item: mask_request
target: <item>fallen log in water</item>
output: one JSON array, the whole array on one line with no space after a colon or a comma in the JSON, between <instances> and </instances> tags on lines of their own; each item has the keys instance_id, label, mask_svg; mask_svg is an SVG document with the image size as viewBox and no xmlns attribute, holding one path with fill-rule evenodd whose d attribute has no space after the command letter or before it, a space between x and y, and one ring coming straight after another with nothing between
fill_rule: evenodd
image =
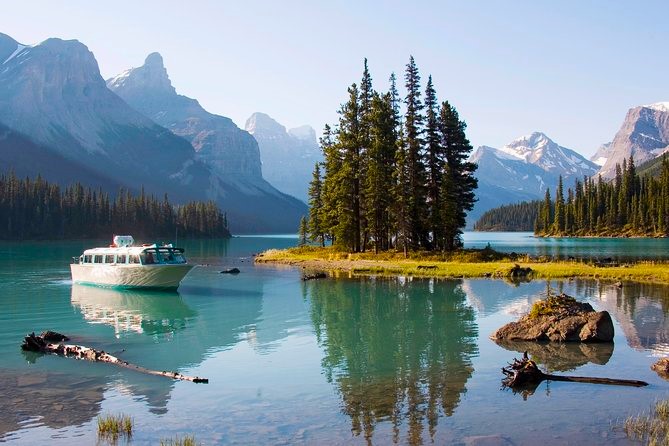
<instances>
[{"instance_id":1,"label":"fallen log in water","mask_svg":"<svg viewBox=\"0 0 669 446\"><path fill-rule=\"evenodd\" d=\"M68 337L58 333L47 331L38 336L33 332L25 337L21 348L26 351L38 352L52 354L79 359L100 362L104 362L151 375L168 377L177 380L181 380L190 381L196 383L208 383L208 378L193 377L170 371L159 371L147 369L120 359L101 350L96 350L92 348L83 346L63 344L62 341L68 341Z\"/></svg>"},{"instance_id":2,"label":"fallen log in water","mask_svg":"<svg viewBox=\"0 0 669 446\"><path fill-rule=\"evenodd\" d=\"M581 377L565 376L546 374L542 372L534 361L530 360L525 352L522 359L515 359L506 367L502 368L502 373L507 376L502 380L503 388L519 389L525 386L538 384L545 380L553 381L576 382L613 385L618 385L639 387L648 386L647 382L636 380L590 377Z\"/></svg>"}]
</instances>

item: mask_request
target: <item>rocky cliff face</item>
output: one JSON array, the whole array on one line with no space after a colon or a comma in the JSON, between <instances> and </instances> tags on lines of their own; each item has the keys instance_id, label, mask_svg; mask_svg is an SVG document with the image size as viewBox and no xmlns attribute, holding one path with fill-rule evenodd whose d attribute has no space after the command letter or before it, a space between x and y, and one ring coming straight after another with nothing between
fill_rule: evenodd
<instances>
[{"instance_id":1,"label":"rocky cliff face","mask_svg":"<svg viewBox=\"0 0 669 446\"><path fill-rule=\"evenodd\" d=\"M486 146L479 147L469 159L479 165L476 174L479 181L477 193L478 201L467 219L472 224L486 210L505 204L526 200L539 199L544 197L546 188L550 188L554 198L559 176L562 176L565 189L573 184L574 180L595 174L599 167L579 154L554 142L543 133L537 132L517 139L499 149Z\"/></svg>"},{"instance_id":2,"label":"rocky cliff face","mask_svg":"<svg viewBox=\"0 0 669 446\"><path fill-rule=\"evenodd\" d=\"M307 202L308 189L315 163L322 161L322 154L317 141L315 131L309 126L303 126L288 130L265 113L254 113L246 122L245 128L256 140L260 148L264 177L280 190Z\"/></svg>"},{"instance_id":3,"label":"rocky cliff face","mask_svg":"<svg viewBox=\"0 0 669 446\"><path fill-rule=\"evenodd\" d=\"M213 171L222 177L232 177L248 180L262 180L260 156L258 145L251 135L237 127L229 118L209 113L196 100L178 94L172 85L160 54L152 53L146 59L142 67L130 69L107 81L107 86L130 105L157 123L189 141L197 153L197 157L211 167Z\"/></svg>"},{"instance_id":4,"label":"rocky cliff face","mask_svg":"<svg viewBox=\"0 0 669 446\"><path fill-rule=\"evenodd\" d=\"M604 161L599 172L604 178L612 178L615 174L616 163L622 165L623 161L633 155L636 165L654 159L669 149L669 102L660 102L654 104L636 107L629 110L621 127L611 142L605 145L592 157Z\"/></svg>"},{"instance_id":5,"label":"rocky cliff face","mask_svg":"<svg viewBox=\"0 0 669 446\"><path fill-rule=\"evenodd\" d=\"M229 118L209 113L196 100L177 94L169 78L161 56L155 52L147 57L144 66L130 69L107 81L108 88L133 107L157 123L190 142L195 152L195 160L207 166L211 171L212 175L206 188L206 196L216 201L229 212L232 230L237 232L274 231L294 232L301 216L307 213L306 205L280 192L264 179L261 170L260 152L256 140L247 132L238 128Z\"/></svg>"},{"instance_id":6,"label":"rocky cliff face","mask_svg":"<svg viewBox=\"0 0 669 446\"><path fill-rule=\"evenodd\" d=\"M186 141L174 135L130 107L125 102L108 90L100 74L96 60L86 46L75 40L49 39L35 46L20 45L8 36L0 35L0 121L9 129L25 136L42 148L47 148L61 158L131 188L138 188L143 184L148 191L159 193L168 192L176 199L195 198L199 180L207 175L207 168L193 161L193 149ZM49 166L52 171L59 171L60 165ZM50 172L36 172L48 177Z\"/></svg>"}]
</instances>

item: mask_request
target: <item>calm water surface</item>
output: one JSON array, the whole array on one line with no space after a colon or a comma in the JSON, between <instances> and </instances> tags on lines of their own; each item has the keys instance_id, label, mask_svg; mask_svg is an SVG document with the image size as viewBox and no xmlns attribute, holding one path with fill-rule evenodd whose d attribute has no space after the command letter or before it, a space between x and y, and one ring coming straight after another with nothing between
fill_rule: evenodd
<instances>
[{"instance_id":1,"label":"calm water surface","mask_svg":"<svg viewBox=\"0 0 669 446\"><path fill-rule=\"evenodd\" d=\"M622 289L595 281L534 282L515 285L499 280L356 279L346 278L301 282L299 269L252 265L252 252L295 244L290 237L245 237L224 241L189 241L183 244L191 262L201 265L189 274L177 293L119 291L71 284L67 260L95 242L0 243L0 441L12 444L96 444L96 416L120 411L135 417L134 445L157 444L158 439L193 433L202 444L471 444L491 436L500 444L630 444L616 427L627 415L648 409L656 399L669 397L669 385L648 369L658 355L669 354L669 287L626 283ZM617 336L613 345L572 346L496 345L487 337L502 324L518 317L549 287L561 289L613 314ZM172 381L100 364L20 352L19 343L27 332L52 329L71 335L73 342L104 349L138 365L210 378L208 385ZM547 369L559 373L641 379L651 384L642 389L570 383L544 383L527 396L500 390L501 367L525 349ZM525 252L525 237L490 233L487 240L478 234L466 242ZM236 266L242 271L237 277L218 273L221 269Z\"/></svg>"}]
</instances>

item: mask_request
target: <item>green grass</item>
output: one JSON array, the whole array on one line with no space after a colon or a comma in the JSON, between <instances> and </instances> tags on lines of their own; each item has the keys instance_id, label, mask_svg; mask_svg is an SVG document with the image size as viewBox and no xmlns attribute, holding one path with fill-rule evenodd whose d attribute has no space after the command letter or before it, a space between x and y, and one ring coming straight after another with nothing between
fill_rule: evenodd
<instances>
[{"instance_id":1,"label":"green grass","mask_svg":"<svg viewBox=\"0 0 669 446\"><path fill-rule=\"evenodd\" d=\"M123 414L109 414L102 416L98 416L97 420L98 426L98 437L101 439L108 440L112 442L116 442L121 437L128 439L132 438L133 420L130 416Z\"/></svg>"},{"instance_id":2,"label":"green grass","mask_svg":"<svg viewBox=\"0 0 669 446\"><path fill-rule=\"evenodd\" d=\"M656 403L650 414L643 414L628 417L624 422L623 429L628 438L639 441L645 444L650 445L665 446L669 445L669 400L663 400Z\"/></svg>"},{"instance_id":3,"label":"green grass","mask_svg":"<svg viewBox=\"0 0 669 446\"><path fill-rule=\"evenodd\" d=\"M275 263L307 266L314 268L349 271L358 275L398 275L432 277L461 277L465 278L484 277L511 278L514 265L532 268L529 278L540 279L587 278L611 280L626 280L661 283L669 283L669 264L662 262L640 262L617 266L600 266L578 261L553 261L531 258L524 255L507 255L488 248L480 250L464 250L453 253L432 253L420 252L412 253L406 258L400 253L393 252L373 253L353 253L343 252L330 247L324 248L308 246L281 250L269 250L256 257L256 263Z\"/></svg>"},{"instance_id":4,"label":"green grass","mask_svg":"<svg viewBox=\"0 0 669 446\"><path fill-rule=\"evenodd\" d=\"M187 435L181 439L178 435L173 439L172 438L166 439L160 439L160 446L196 446L197 444L196 440L194 435Z\"/></svg>"}]
</instances>

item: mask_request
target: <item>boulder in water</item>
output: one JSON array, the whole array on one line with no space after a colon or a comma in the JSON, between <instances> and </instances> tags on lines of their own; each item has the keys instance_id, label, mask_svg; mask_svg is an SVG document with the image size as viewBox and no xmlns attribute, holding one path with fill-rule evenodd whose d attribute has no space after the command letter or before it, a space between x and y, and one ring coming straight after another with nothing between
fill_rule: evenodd
<instances>
[{"instance_id":1,"label":"boulder in water","mask_svg":"<svg viewBox=\"0 0 669 446\"><path fill-rule=\"evenodd\" d=\"M614 334L614 329L611 317L607 311L596 312L589 303L582 303L565 294L550 296L546 299L535 303L531 311L516 322L509 323L497 330L491 337L494 341L540 341L563 342L612 342Z\"/></svg>"}]
</instances>

